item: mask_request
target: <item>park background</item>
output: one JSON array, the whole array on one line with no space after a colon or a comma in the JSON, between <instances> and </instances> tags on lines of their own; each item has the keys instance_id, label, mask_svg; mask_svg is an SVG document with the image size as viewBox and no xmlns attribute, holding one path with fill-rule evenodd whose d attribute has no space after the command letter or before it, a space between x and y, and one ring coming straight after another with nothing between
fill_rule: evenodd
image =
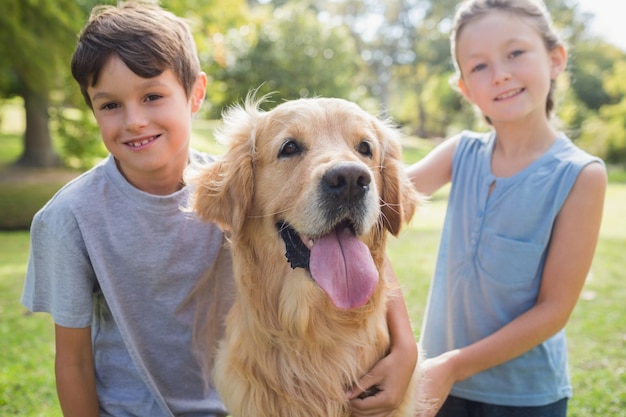
<instances>
[{"instance_id":1,"label":"park background","mask_svg":"<svg viewBox=\"0 0 626 417\"><path fill-rule=\"evenodd\" d=\"M472 108L448 84L453 71L448 40L456 0L272 0L162 0L161 5L188 19L194 31L203 67L210 79L205 106L195 121L192 143L195 148L218 154L223 151L212 136L223 108L242 101L249 89L259 88L260 93L275 92L266 108L298 97L331 96L353 100L369 111L391 117L404 132L404 156L407 164L420 158L440 141L464 128L483 130L487 128ZM53 364L54 354L53 323L46 314L31 314L19 304L28 253L28 229L33 215L64 183L95 164L105 155L94 121L69 73L69 63L78 33L96 2L92 0L1 0L0 5L0 416L61 416L54 388ZM570 62L567 75L558 80L558 123L579 146L601 157L608 163L610 180L600 240L590 276L568 326L574 394L569 416L626 416L626 317L623 261L626 248L626 58L624 46L602 36L602 30L592 29L593 17L575 0L546 0L547 5L569 48ZM389 253L402 286L415 332L418 337L446 204L445 189L417 214L411 226L391 242ZM615 2L615 13L623 13L620 2Z\"/></svg>"}]
</instances>

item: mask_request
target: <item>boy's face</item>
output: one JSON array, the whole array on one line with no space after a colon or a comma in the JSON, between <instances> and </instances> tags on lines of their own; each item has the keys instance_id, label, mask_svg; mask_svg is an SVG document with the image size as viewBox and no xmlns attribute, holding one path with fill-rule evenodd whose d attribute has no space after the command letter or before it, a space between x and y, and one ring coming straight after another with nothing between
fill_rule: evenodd
<instances>
[{"instance_id":1,"label":"boy's face","mask_svg":"<svg viewBox=\"0 0 626 417\"><path fill-rule=\"evenodd\" d=\"M206 83L206 75L200 74L188 99L181 84L171 70L166 70L160 75L149 79L140 77L134 73L116 56L112 56L103 67L96 85L87 89L93 105L93 110L105 146L116 159L120 170L129 182L139 189L155 194L168 194L175 191L182 177L182 173L187 163L192 116L199 110L204 98Z\"/></svg>"}]
</instances>

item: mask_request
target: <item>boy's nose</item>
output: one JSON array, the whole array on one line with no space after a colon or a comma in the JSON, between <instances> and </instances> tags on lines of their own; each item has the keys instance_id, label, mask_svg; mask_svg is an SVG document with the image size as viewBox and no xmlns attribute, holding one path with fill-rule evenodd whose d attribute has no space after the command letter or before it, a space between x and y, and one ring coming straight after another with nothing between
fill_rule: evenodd
<instances>
[{"instance_id":1,"label":"boy's nose","mask_svg":"<svg viewBox=\"0 0 626 417\"><path fill-rule=\"evenodd\" d=\"M126 106L125 125L125 129L129 131L135 131L139 130L144 127L148 124L148 120L146 112L142 110L140 106Z\"/></svg>"}]
</instances>

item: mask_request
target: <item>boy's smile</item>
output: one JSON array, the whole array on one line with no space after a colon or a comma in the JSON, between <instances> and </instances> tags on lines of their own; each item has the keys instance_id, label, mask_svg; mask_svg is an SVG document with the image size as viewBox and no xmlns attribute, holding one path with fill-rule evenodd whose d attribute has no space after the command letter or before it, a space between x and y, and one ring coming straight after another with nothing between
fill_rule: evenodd
<instances>
[{"instance_id":1,"label":"boy's smile","mask_svg":"<svg viewBox=\"0 0 626 417\"><path fill-rule=\"evenodd\" d=\"M157 135L142 139L140 139L132 140L125 143L129 146L136 149L142 148L142 149L147 145L158 139L161 135Z\"/></svg>"},{"instance_id":2,"label":"boy's smile","mask_svg":"<svg viewBox=\"0 0 626 417\"><path fill-rule=\"evenodd\" d=\"M118 56L112 55L103 67L95 85L88 88L94 112L105 146L116 159L120 170L127 180L136 187L150 193L161 194L169 194L177 190L187 162L192 116L199 109L204 97L205 79L204 73L199 75L190 98L186 96L183 86L171 70L166 70L156 77L150 78L143 78L132 72Z\"/></svg>"}]
</instances>

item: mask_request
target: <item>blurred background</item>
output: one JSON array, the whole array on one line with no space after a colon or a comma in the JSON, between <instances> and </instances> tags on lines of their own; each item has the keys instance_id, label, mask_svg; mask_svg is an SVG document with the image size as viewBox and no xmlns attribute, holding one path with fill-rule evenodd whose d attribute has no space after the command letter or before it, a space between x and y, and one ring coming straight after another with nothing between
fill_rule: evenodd
<instances>
[{"instance_id":1,"label":"blurred background","mask_svg":"<svg viewBox=\"0 0 626 417\"><path fill-rule=\"evenodd\" d=\"M404 130L407 136L438 140L465 128L484 128L473 110L448 83L453 70L448 39L457 0L210 0L161 0L162 6L188 19L194 31L203 67L210 77L206 103L200 119L217 120L225 107L242 100L250 89L259 88L260 93L276 92L268 106L276 105L283 100L321 95L347 98L357 102L370 111L391 116ZM69 73L69 64L78 32L95 4L115 1L77 0L1 0L0 5L0 133L18 135L21 147L15 160L6 162L20 166L43 167L62 165L80 169L87 169L104 154L95 125ZM626 162L626 27L622 21L621 3L607 0L546 0L554 21L568 45L570 55L569 74L560 79L558 113L563 128L580 146L618 166Z\"/></svg>"},{"instance_id":2,"label":"blurred background","mask_svg":"<svg viewBox=\"0 0 626 417\"><path fill-rule=\"evenodd\" d=\"M204 108L193 124L192 147L219 155L223 150L212 137L224 107L243 101L249 90L258 88L260 94L275 92L265 109L289 99L317 96L341 97L355 101L369 111L391 117L403 130L404 159L408 164L417 160L444 138L464 129L487 129L481 119L448 83L453 71L448 38L457 0L162 0L160 5L188 19L194 32L202 64L210 79ZM19 304L29 249L29 227L33 216L59 188L107 155L92 116L70 74L69 65L78 34L94 4L115 1L77 0L0 0L0 416L39 417L61 417L54 382L54 338L52 318L44 314L32 314ZM626 417L626 323L624 272L626 245L626 28L623 0L545 0L556 24L569 48L568 73L559 78L557 111L560 125L579 146L605 159L609 167L609 184L600 239L593 267L568 327L572 379L575 391L568 414L572 417L607 416ZM389 254L403 291L417 338L446 208L446 189L420 210L412 226L399 239L391 241Z\"/></svg>"}]
</instances>

